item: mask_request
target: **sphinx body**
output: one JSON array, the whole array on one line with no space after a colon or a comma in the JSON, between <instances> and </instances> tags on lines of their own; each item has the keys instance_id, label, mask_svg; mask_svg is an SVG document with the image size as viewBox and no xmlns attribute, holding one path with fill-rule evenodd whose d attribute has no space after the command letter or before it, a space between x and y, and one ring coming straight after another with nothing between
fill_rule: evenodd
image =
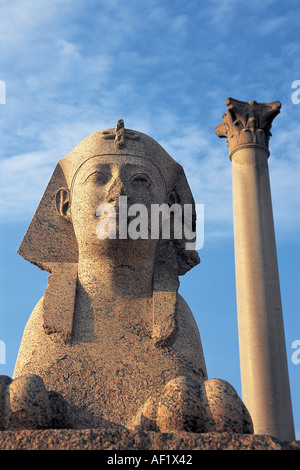
<instances>
[{"instance_id":1,"label":"sphinx body","mask_svg":"<svg viewBox=\"0 0 300 470\"><path fill-rule=\"evenodd\" d=\"M176 314L178 319L178 328L180 332L172 344L161 347L155 346L150 329L151 322L146 316L150 316L152 299L142 299L136 307L136 317L129 322L127 316L128 312L122 304L122 310L105 319L101 318L95 321L93 339L89 339L91 332L79 330L81 322L74 319L74 327L72 343L68 345L55 341L43 331L43 298L38 304L32 314L25 330L15 370L14 377L35 374L43 378L46 389L58 392L68 404L68 413L67 426L79 428L86 427L98 427L105 421L127 425L149 398L159 396L168 382L173 379L182 376L189 377L200 383L207 378L199 334L190 310L183 299L179 296Z\"/></svg>"},{"instance_id":2,"label":"sphinx body","mask_svg":"<svg viewBox=\"0 0 300 470\"><path fill-rule=\"evenodd\" d=\"M44 395L42 416L37 425L30 421L30 427L65 427L78 428L102 426L104 422L154 431L184 430L198 432L217 431L251 432L251 418L235 391L229 384L218 379L208 380L199 331L191 311L178 292L178 277L199 263L197 252L186 248L186 239L152 237L149 219L147 236L129 238L120 236L120 227L116 226L118 236L99 237L98 224L105 218L99 208L102 203L120 213L120 197L126 197L126 202L132 207L138 203L149 209L154 204L190 204L192 208L192 227L195 221L195 210L193 198L182 168L154 141L144 134L125 130L122 123L115 128L96 133L86 139L58 164L19 250L20 254L29 261L50 272L46 292L32 313L25 329L12 381L6 388L6 393L14 397L26 395L32 404L33 389ZM8 401L11 408L7 410L6 426L26 426L26 418L18 419L18 399ZM132 220L128 214L126 224Z\"/></svg>"}]
</instances>

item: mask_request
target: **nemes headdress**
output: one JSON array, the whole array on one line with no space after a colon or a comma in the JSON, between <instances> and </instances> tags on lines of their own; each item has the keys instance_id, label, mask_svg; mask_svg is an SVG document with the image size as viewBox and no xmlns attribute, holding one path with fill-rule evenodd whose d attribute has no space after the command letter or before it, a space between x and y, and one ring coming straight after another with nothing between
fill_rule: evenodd
<instances>
[{"instance_id":1,"label":"nemes headdress","mask_svg":"<svg viewBox=\"0 0 300 470\"><path fill-rule=\"evenodd\" d=\"M167 192L175 192L180 205L190 204L192 208L193 229L195 232L196 217L194 200L183 169L157 142L145 134L125 128L123 120L119 120L116 128L99 131L88 136L66 156L58 162L37 209L19 248L18 253L26 260L51 273L44 298L44 331L54 339L63 339L66 343L70 343L71 337L77 278L78 247L72 224L58 213L56 202L57 193L61 187L71 190L77 174L83 164L91 158L112 155L140 157L151 161L159 170L165 182ZM157 260L158 267L155 271L153 283L154 289L154 319L153 334L156 344L165 344L176 330L176 299L178 287L178 276L183 274L200 262L195 250L186 250L186 239L164 242L160 244ZM165 315L167 309L169 314Z\"/></svg>"}]
</instances>

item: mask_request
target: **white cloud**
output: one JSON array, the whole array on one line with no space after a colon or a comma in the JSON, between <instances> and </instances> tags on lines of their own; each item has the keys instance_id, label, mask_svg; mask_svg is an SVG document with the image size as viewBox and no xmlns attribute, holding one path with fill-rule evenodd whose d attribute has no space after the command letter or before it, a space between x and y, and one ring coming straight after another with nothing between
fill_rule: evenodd
<instances>
[{"instance_id":1,"label":"white cloud","mask_svg":"<svg viewBox=\"0 0 300 470\"><path fill-rule=\"evenodd\" d=\"M72 59L73 60L77 60L81 58L76 45L63 39L58 39L57 41L57 45L59 49L59 52L64 56Z\"/></svg>"},{"instance_id":2,"label":"white cloud","mask_svg":"<svg viewBox=\"0 0 300 470\"><path fill-rule=\"evenodd\" d=\"M42 195L52 171L50 162L54 157L48 153L31 153L27 154L17 155L8 159L4 159L0 160L0 218L1 222L15 222L27 220L29 216L33 214Z\"/></svg>"}]
</instances>

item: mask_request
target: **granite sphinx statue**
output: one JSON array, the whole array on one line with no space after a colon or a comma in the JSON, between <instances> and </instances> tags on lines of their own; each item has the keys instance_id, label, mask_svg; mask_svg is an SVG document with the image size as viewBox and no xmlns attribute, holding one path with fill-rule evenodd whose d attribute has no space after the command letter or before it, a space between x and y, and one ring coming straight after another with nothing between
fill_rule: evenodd
<instances>
[{"instance_id":1,"label":"granite sphinx statue","mask_svg":"<svg viewBox=\"0 0 300 470\"><path fill-rule=\"evenodd\" d=\"M199 263L197 251L187 248L185 237L175 238L172 230L169 239L161 237L161 225L156 237L146 236L134 237L124 236L124 226L135 220L129 211L118 220L107 214L119 215L121 196L130 208L137 204L149 209L154 205L191 205L191 223L194 228L196 217L194 200L183 169L156 141L142 133L126 129L120 119L116 128L97 132L87 137L68 155L59 161L19 249L19 254L25 259L50 273L45 293L30 316L24 332L12 379L3 375L0 380L0 418L2 429L96 428L106 423L155 432L189 431L194 432L224 432L252 433L252 421L246 408L231 385L220 379L208 379L199 331L191 311L178 292L178 278ZM106 223L107 237L99 236L100 222ZM110 235L109 223L113 218L114 236ZM149 234L151 223L149 215L146 226Z\"/></svg>"}]
</instances>

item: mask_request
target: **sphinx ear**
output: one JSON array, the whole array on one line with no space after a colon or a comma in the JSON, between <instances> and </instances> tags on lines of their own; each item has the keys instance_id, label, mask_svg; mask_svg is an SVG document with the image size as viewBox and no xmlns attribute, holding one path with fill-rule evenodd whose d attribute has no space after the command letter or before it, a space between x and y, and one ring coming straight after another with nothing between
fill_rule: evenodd
<instances>
[{"instance_id":1,"label":"sphinx ear","mask_svg":"<svg viewBox=\"0 0 300 470\"><path fill-rule=\"evenodd\" d=\"M171 191L168 196L168 202L169 206L172 206L174 204L180 204L180 199L178 195L175 191Z\"/></svg>"},{"instance_id":2,"label":"sphinx ear","mask_svg":"<svg viewBox=\"0 0 300 470\"><path fill-rule=\"evenodd\" d=\"M64 188L61 188L57 191L56 196L56 207L57 211L61 216L67 220L71 221L70 206L70 193L68 189Z\"/></svg>"}]
</instances>

